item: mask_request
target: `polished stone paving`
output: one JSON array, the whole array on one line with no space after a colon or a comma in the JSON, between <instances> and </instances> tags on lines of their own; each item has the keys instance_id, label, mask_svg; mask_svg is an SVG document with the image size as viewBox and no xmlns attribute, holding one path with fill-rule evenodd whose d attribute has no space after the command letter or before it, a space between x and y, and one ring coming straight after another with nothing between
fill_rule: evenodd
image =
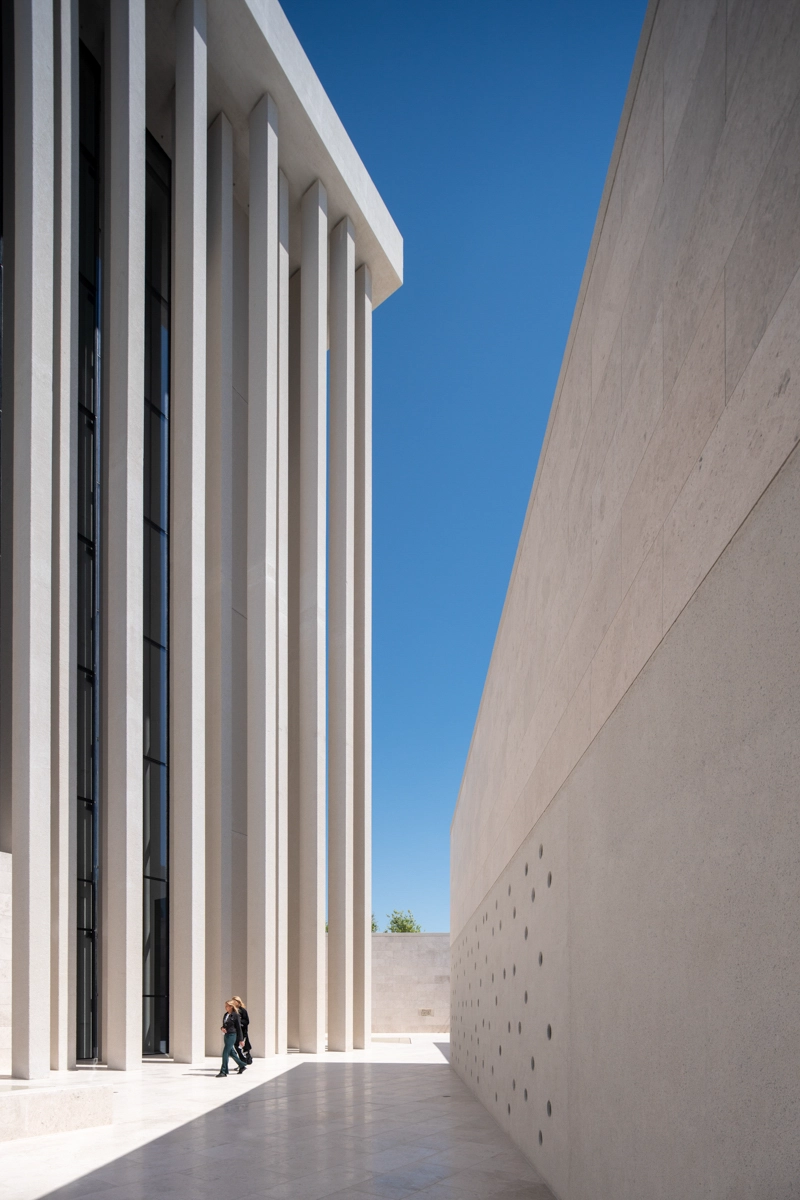
<instances>
[{"instance_id":1,"label":"polished stone paving","mask_svg":"<svg viewBox=\"0 0 800 1200\"><path fill-rule=\"evenodd\" d=\"M149 1063L131 1077L99 1070L85 1080L114 1084L114 1125L97 1129L25 1139L0 1145L0 1196L5 1200L37 1200L45 1196L68 1200L144 1200L148 1198L253 1200L398 1200L410 1196L434 1200L553 1200L532 1167L448 1066L446 1040L414 1035L409 1043L377 1043L368 1051L314 1057L293 1055L256 1063L243 1076L215 1079L216 1063L194 1068L172 1063Z\"/></svg>"}]
</instances>

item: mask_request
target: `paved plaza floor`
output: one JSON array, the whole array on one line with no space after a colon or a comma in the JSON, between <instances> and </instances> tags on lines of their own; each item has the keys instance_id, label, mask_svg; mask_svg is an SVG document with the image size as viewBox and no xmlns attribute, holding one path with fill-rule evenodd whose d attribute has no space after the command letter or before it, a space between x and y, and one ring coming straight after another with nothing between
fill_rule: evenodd
<instances>
[{"instance_id":1,"label":"paved plaza floor","mask_svg":"<svg viewBox=\"0 0 800 1200\"><path fill-rule=\"evenodd\" d=\"M216 1059L198 1067L153 1061L129 1077L106 1071L94 1071L86 1086L96 1081L114 1085L114 1125L0 1144L0 1197L4 1200L38 1200L44 1196L68 1200L162 1200L347 1200L400 1200L411 1195L426 1200L552 1200L552 1196L526 1160L449 1067L445 1037L413 1036L409 1041L377 1043L368 1051L318 1056L293 1055L256 1063L243 1076L215 1079Z\"/></svg>"}]
</instances>

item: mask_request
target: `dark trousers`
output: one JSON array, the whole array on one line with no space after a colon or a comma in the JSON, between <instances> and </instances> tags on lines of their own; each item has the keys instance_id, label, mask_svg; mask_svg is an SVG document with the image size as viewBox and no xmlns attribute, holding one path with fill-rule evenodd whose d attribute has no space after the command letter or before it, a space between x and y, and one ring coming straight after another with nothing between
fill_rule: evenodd
<instances>
[{"instance_id":1,"label":"dark trousers","mask_svg":"<svg viewBox=\"0 0 800 1200\"><path fill-rule=\"evenodd\" d=\"M244 1043L241 1052L249 1066L252 1062L252 1048L247 1030L244 1030Z\"/></svg>"},{"instance_id":2,"label":"dark trousers","mask_svg":"<svg viewBox=\"0 0 800 1200\"><path fill-rule=\"evenodd\" d=\"M223 1050L221 1070L224 1074L228 1074L228 1063L229 1057L233 1057L234 1061L240 1066L246 1066L246 1064L239 1054L235 1045L235 1031L225 1032L224 1039L224 1046Z\"/></svg>"}]
</instances>

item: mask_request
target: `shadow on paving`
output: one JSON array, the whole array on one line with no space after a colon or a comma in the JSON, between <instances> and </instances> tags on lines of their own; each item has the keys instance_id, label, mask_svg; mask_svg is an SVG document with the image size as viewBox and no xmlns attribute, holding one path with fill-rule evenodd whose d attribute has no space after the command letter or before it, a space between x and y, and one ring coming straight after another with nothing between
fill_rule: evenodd
<instances>
[{"instance_id":1,"label":"shadow on paving","mask_svg":"<svg viewBox=\"0 0 800 1200\"><path fill-rule=\"evenodd\" d=\"M236 1096L237 1077L216 1081L197 1075L197 1087L229 1088L232 1097L225 1104L68 1185L47 1194L60 1200L140 1200L155 1196L179 1200L223 1197L227 1200L399 1200L410 1195L431 1200L554 1200L531 1166L447 1064L323 1063L302 1063L273 1080Z\"/></svg>"}]
</instances>

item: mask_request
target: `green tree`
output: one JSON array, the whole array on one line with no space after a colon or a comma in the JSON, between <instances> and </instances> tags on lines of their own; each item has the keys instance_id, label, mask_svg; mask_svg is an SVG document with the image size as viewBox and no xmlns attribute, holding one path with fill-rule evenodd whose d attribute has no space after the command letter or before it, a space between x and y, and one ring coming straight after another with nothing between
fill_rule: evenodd
<instances>
[{"instance_id":1,"label":"green tree","mask_svg":"<svg viewBox=\"0 0 800 1200\"><path fill-rule=\"evenodd\" d=\"M372 915L372 933L379 932L378 924L375 919L374 912Z\"/></svg>"},{"instance_id":2,"label":"green tree","mask_svg":"<svg viewBox=\"0 0 800 1200\"><path fill-rule=\"evenodd\" d=\"M386 914L389 922L386 931L388 933L418 933L422 932L421 926L415 919L411 911L394 910L391 914Z\"/></svg>"}]
</instances>

